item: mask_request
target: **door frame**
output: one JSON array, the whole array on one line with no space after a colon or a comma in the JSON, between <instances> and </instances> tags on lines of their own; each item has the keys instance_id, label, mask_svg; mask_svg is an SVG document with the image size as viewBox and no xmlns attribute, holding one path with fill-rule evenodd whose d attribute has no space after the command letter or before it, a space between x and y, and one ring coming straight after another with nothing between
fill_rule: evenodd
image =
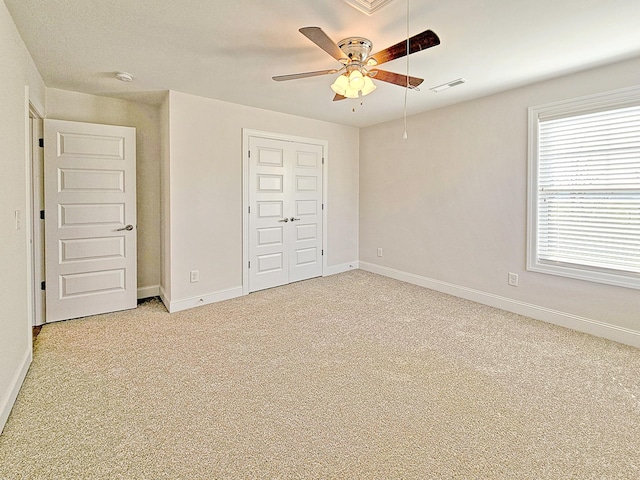
<instances>
[{"instance_id":1,"label":"door frame","mask_svg":"<svg viewBox=\"0 0 640 480\"><path fill-rule=\"evenodd\" d=\"M43 306L44 300L44 293L40 286L43 279L39 273L44 270L44 244L36 245L36 239L44 237L44 223L39 217L40 206L36 206L36 201L43 201L44 192L42 187L35 184L35 162L41 160L43 150L39 148L39 139L43 137L43 121L45 117L43 106L34 98L30 95L28 85L25 89L26 108L25 147L27 187L27 205L25 217L27 232L28 290L28 322L30 326L37 326L46 323L46 319ZM37 129L32 128L33 123L39 124Z\"/></svg>"},{"instance_id":2,"label":"door frame","mask_svg":"<svg viewBox=\"0 0 640 480\"><path fill-rule=\"evenodd\" d=\"M34 107L30 104L31 142L31 147L30 151L31 161L30 175L32 187L30 197L31 201L30 210L31 237L30 242L30 252L32 260L33 290L33 326L38 326L44 324L46 320L44 308L45 303L44 292L41 287L41 282L45 281L44 274L44 257L45 253L44 240L44 221L39 213L44 210L44 191L42 181L37 182L37 173L40 172L40 180L43 179L44 164L43 149L39 145L39 140L43 138L43 119Z\"/></svg>"},{"instance_id":3,"label":"door frame","mask_svg":"<svg viewBox=\"0 0 640 480\"><path fill-rule=\"evenodd\" d=\"M328 247L327 238L328 192L328 168L329 162L328 141L324 140L263 131L243 128L242 133L242 154L243 158L242 167L243 196L242 205L242 264L242 294L246 296L249 292L249 215L248 210L250 205L249 200L249 170L250 166L249 157L249 137L259 137L267 139L318 145L322 147L323 154L322 177L323 181L322 194L322 202L323 206L322 215L322 247L323 251L322 262L322 277L327 270Z\"/></svg>"}]
</instances>

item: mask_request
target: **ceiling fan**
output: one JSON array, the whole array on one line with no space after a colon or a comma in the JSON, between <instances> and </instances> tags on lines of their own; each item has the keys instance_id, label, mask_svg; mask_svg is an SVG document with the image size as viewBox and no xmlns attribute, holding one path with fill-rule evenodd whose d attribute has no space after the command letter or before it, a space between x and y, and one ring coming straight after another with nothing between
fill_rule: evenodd
<instances>
[{"instance_id":1,"label":"ceiling fan","mask_svg":"<svg viewBox=\"0 0 640 480\"><path fill-rule=\"evenodd\" d=\"M358 98L372 92L376 87L371 78L404 87L414 89L422 83L423 79L382 70L374 67L383 63L439 45L441 41L436 34L430 30L425 31L389 47L370 56L373 45L371 41L362 37L348 37L336 43L319 27L305 27L298 29L301 33L342 64L342 68L323 70L271 77L276 81L284 81L338 73L340 74L331 87L335 94L334 101L350 98Z\"/></svg>"}]
</instances>

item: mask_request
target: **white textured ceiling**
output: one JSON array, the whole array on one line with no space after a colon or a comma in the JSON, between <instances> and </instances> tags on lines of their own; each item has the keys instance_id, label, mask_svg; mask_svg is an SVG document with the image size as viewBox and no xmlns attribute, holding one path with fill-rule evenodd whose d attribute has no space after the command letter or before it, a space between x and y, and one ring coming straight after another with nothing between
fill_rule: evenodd
<instances>
[{"instance_id":1,"label":"white textured ceiling","mask_svg":"<svg viewBox=\"0 0 640 480\"><path fill-rule=\"evenodd\" d=\"M406 0L396 0L370 16L339 0L4 0L47 85L52 87L100 95L146 99L155 97L147 92L172 89L201 96L348 125L367 126L403 116L404 88L377 81L378 89L365 98L362 106L350 100L334 102L330 88L334 75L274 83L271 76L340 67L336 61L297 31L302 26L319 26L336 42L348 36L362 36L372 40L376 52L406 38ZM640 55L640 0L410 0L409 30L411 36L429 28L439 35L442 45L409 56L411 75L425 78L420 91L408 91L409 115L514 87ZM468 83L436 94L429 88L463 76ZM404 74L405 58L386 63L382 68ZM123 84L112 77L115 71L132 72L136 81Z\"/></svg>"}]
</instances>

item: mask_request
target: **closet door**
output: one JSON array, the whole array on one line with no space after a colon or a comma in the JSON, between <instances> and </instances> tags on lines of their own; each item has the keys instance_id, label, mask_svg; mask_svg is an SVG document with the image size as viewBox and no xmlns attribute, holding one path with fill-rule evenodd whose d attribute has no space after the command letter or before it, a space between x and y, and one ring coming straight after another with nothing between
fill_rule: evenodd
<instances>
[{"instance_id":1,"label":"closet door","mask_svg":"<svg viewBox=\"0 0 640 480\"><path fill-rule=\"evenodd\" d=\"M322 275L322 146L251 136L249 143L249 291L256 291Z\"/></svg>"},{"instance_id":2,"label":"closet door","mask_svg":"<svg viewBox=\"0 0 640 480\"><path fill-rule=\"evenodd\" d=\"M286 203L291 189L290 176L286 174L286 160L289 143L257 137L250 137L250 161L249 194L250 198L249 227L249 284L250 292L286 284L289 280L289 257L287 249L287 241L289 217Z\"/></svg>"},{"instance_id":3,"label":"closet door","mask_svg":"<svg viewBox=\"0 0 640 480\"><path fill-rule=\"evenodd\" d=\"M289 240L289 282L302 280L322 275L322 175L322 146L298 143L292 144L291 173L293 178L291 199L289 206L291 213L289 230L291 238Z\"/></svg>"}]
</instances>

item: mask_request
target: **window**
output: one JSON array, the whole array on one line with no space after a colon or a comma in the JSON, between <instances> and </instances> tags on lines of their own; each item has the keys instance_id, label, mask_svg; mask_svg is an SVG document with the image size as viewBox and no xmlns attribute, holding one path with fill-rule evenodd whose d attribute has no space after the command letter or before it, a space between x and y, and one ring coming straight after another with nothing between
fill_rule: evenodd
<instances>
[{"instance_id":1,"label":"window","mask_svg":"<svg viewBox=\"0 0 640 480\"><path fill-rule=\"evenodd\" d=\"M527 270L640 289L640 86L613 92L530 108L529 113L529 174Z\"/></svg>"}]
</instances>

